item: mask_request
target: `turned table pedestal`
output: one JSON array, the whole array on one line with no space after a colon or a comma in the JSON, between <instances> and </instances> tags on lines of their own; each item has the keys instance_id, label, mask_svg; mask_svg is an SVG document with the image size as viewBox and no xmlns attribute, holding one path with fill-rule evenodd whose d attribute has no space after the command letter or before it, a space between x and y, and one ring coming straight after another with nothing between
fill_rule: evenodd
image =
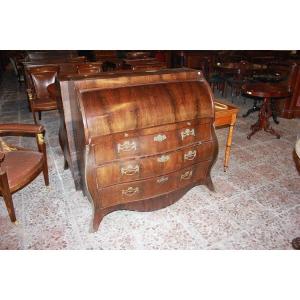
<instances>
[{"instance_id":1,"label":"turned table pedestal","mask_svg":"<svg viewBox=\"0 0 300 300\"><path fill-rule=\"evenodd\" d=\"M266 83L254 83L252 84L246 84L242 87L243 91L246 95L250 95L255 97L259 97L263 98L263 103L260 108L258 121L251 126L251 131L246 138L250 139L252 135L259 131L263 129L264 131L268 132L273 135L280 139L280 134L275 131L270 125L269 119L272 114L271 103L271 99L282 98L290 96L290 92L286 86L278 84Z\"/></svg>"}]
</instances>

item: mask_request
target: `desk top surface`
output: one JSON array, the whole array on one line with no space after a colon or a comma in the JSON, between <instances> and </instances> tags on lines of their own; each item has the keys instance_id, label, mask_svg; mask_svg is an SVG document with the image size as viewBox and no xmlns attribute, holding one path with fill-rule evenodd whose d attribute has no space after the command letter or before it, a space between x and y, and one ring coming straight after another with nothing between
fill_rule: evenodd
<instances>
[{"instance_id":1,"label":"desk top surface","mask_svg":"<svg viewBox=\"0 0 300 300\"><path fill-rule=\"evenodd\" d=\"M259 97L286 97L290 95L291 93L287 86L283 84L275 83L253 83L249 84L246 84L242 86L243 91L248 95Z\"/></svg>"}]
</instances>

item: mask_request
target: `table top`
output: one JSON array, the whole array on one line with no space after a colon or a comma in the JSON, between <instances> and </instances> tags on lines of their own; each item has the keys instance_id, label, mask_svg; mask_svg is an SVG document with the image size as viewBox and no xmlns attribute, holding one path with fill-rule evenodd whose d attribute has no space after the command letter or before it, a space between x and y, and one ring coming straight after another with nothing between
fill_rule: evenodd
<instances>
[{"instance_id":1,"label":"table top","mask_svg":"<svg viewBox=\"0 0 300 300\"><path fill-rule=\"evenodd\" d=\"M257 81L264 82L273 82L273 83L281 81L285 78L284 77L277 73L263 73L259 74L254 74L252 75L252 79Z\"/></svg>"},{"instance_id":2,"label":"table top","mask_svg":"<svg viewBox=\"0 0 300 300\"><path fill-rule=\"evenodd\" d=\"M286 97L290 96L291 92L286 85L278 83L266 83L260 82L262 83L251 83L243 85L242 88L245 94L258 97L278 97L278 98L282 97Z\"/></svg>"},{"instance_id":3,"label":"table top","mask_svg":"<svg viewBox=\"0 0 300 300\"><path fill-rule=\"evenodd\" d=\"M235 116L235 119L239 109L239 108L231 103L228 103L222 99L223 100L217 99L215 101L214 99L215 117L215 123L214 123L216 127L223 127L223 126L232 124L233 117Z\"/></svg>"},{"instance_id":4,"label":"table top","mask_svg":"<svg viewBox=\"0 0 300 300\"><path fill-rule=\"evenodd\" d=\"M233 112L238 112L239 110L240 109L236 106L230 103L230 104L225 101L219 99L215 99L214 102L215 113L227 113L228 111Z\"/></svg>"}]
</instances>

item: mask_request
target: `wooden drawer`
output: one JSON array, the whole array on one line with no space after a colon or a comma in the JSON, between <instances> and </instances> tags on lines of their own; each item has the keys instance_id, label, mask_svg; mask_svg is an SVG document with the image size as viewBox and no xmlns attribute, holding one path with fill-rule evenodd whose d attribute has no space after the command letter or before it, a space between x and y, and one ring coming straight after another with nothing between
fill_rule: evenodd
<instances>
[{"instance_id":1,"label":"wooden drawer","mask_svg":"<svg viewBox=\"0 0 300 300\"><path fill-rule=\"evenodd\" d=\"M175 150L180 147L190 145L199 141L204 142L212 140L211 127L211 123L194 124L193 126L186 125L190 122L185 122L185 127L184 127L169 131L164 131L153 134L138 136L138 132L133 132L103 137L96 142L98 143L92 146L95 156L96 164L99 165L112 160L157 154Z\"/></svg>"},{"instance_id":2,"label":"wooden drawer","mask_svg":"<svg viewBox=\"0 0 300 300\"><path fill-rule=\"evenodd\" d=\"M123 203L127 203L144 199L150 198L182 188L198 181L203 180L206 176L210 162L206 161L172 173L149 179L120 184L105 188L99 191L101 196L102 206L105 207L112 206Z\"/></svg>"},{"instance_id":3,"label":"wooden drawer","mask_svg":"<svg viewBox=\"0 0 300 300\"><path fill-rule=\"evenodd\" d=\"M213 143L211 142L207 142L198 144L175 151L171 152L167 152L160 155L151 156L143 158L116 161L112 163L105 164L97 168L97 182L98 188L102 188L108 186L120 183L133 181L152 177L176 171L184 167L186 167L200 161L211 159Z\"/></svg>"}]
</instances>

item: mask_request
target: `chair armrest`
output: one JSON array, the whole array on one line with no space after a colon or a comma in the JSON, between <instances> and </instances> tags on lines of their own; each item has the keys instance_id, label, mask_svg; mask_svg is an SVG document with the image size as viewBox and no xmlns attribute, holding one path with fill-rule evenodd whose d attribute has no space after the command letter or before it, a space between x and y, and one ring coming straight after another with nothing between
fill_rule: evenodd
<instances>
[{"instance_id":1,"label":"chair armrest","mask_svg":"<svg viewBox=\"0 0 300 300\"><path fill-rule=\"evenodd\" d=\"M32 124L24 124L12 123L9 123L5 124L0 124L0 134L9 135L14 135L31 134L35 134L44 133L45 130L43 126L42 125Z\"/></svg>"},{"instance_id":2,"label":"chair armrest","mask_svg":"<svg viewBox=\"0 0 300 300\"><path fill-rule=\"evenodd\" d=\"M29 101L31 101L35 99L36 97L34 90L31 88L27 88L27 91L26 89Z\"/></svg>"},{"instance_id":3,"label":"chair armrest","mask_svg":"<svg viewBox=\"0 0 300 300\"><path fill-rule=\"evenodd\" d=\"M0 152L0 165L2 161L3 161L5 157L5 153L1 151Z\"/></svg>"},{"instance_id":4,"label":"chair armrest","mask_svg":"<svg viewBox=\"0 0 300 300\"><path fill-rule=\"evenodd\" d=\"M4 174L3 173L3 170L1 168L1 164L3 161L5 157L5 153L1 151L0 152L0 175Z\"/></svg>"}]
</instances>

